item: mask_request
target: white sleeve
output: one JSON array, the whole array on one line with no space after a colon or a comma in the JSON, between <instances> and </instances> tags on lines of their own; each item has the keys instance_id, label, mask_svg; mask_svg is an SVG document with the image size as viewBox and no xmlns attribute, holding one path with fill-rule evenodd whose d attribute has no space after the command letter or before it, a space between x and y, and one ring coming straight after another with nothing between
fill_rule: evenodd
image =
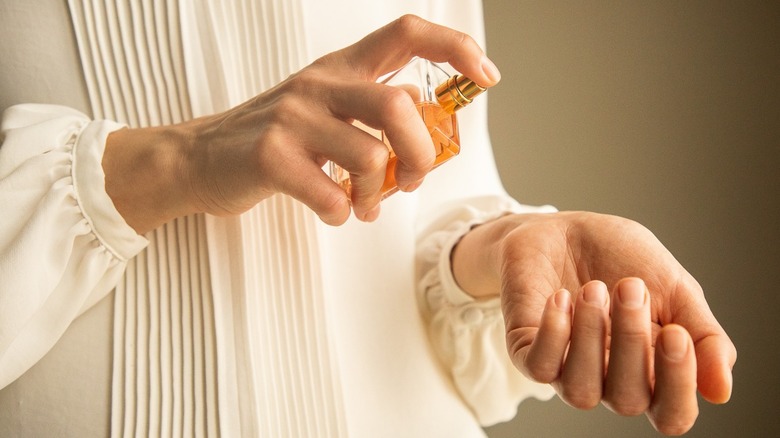
<instances>
[{"instance_id":1,"label":"white sleeve","mask_svg":"<svg viewBox=\"0 0 780 438\"><path fill-rule=\"evenodd\" d=\"M3 115L0 139L0 304L0 389L15 380L50 350L74 319L113 289L123 273L127 260L146 247L147 241L126 224L105 191L102 158L106 139L109 133L124 126L108 121L92 121L80 112L62 106L26 104L9 107Z\"/></svg>"},{"instance_id":2,"label":"white sleeve","mask_svg":"<svg viewBox=\"0 0 780 438\"><path fill-rule=\"evenodd\" d=\"M477 301L456 284L450 266L450 252L459 239L473 227L509 212L555 212L553 207L532 207L519 205L509 198L501 196L485 196L458 202L458 206L437 218L419 239L416 261L417 275L417 296L433 347L439 359L451 377L458 392L483 426L510 420L516 415L518 403L529 397L548 399L555 394L550 386L538 384L524 377L512 364L506 349L504 322L499 297Z\"/></svg>"}]
</instances>

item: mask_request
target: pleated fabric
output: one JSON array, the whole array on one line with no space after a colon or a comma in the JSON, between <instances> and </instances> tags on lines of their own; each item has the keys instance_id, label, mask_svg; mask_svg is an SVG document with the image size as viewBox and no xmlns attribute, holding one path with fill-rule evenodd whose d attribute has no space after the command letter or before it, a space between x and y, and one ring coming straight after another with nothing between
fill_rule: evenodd
<instances>
[{"instance_id":1,"label":"pleated fabric","mask_svg":"<svg viewBox=\"0 0 780 438\"><path fill-rule=\"evenodd\" d=\"M79 45L82 64L94 118L115 120L136 127L175 123L191 118L191 108L187 91L180 27L179 8L177 1L136 0L132 1L110 0L69 0L70 11Z\"/></svg>"},{"instance_id":2,"label":"pleated fabric","mask_svg":"<svg viewBox=\"0 0 780 438\"><path fill-rule=\"evenodd\" d=\"M327 321L320 276L320 263L316 254L315 224L313 216L288 197L276 196L262 202L262 206L240 217L240 227L215 220L210 225L210 244L214 247L240 245L243 255L219 259L219 275L229 276L232 289L232 315L218 311L217 318L232 318L235 331L233 339L220 339L221 346L234 342L236 362L225 366L235 371L236 384L251 391L239 389L239 422L242 436L297 437L346 436L343 404ZM227 309L227 291L214 290L218 308ZM247 293L235 293L241 288Z\"/></svg>"},{"instance_id":3,"label":"pleated fabric","mask_svg":"<svg viewBox=\"0 0 780 438\"><path fill-rule=\"evenodd\" d=\"M114 362L112 393L112 435L120 436L217 436L219 429L219 404L217 398L215 329L208 260L202 215L180 219L154 232L147 250L138 255L128 267L124 280L116 289L114 320Z\"/></svg>"},{"instance_id":4,"label":"pleated fabric","mask_svg":"<svg viewBox=\"0 0 780 438\"><path fill-rule=\"evenodd\" d=\"M221 219L199 215L178 219L148 234L149 246L128 264L126 273L115 292L112 404L112 436L342 436L346 433L342 403L324 306L315 217L307 208L285 196L274 196L239 218ZM137 127L174 123L229 108L276 84L305 64L306 54L301 4L287 0L196 2L141 0L68 0L94 116L118 121Z\"/></svg>"},{"instance_id":5,"label":"pleated fabric","mask_svg":"<svg viewBox=\"0 0 780 438\"><path fill-rule=\"evenodd\" d=\"M115 299L112 404L112 435L119 436L215 436L219 430L213 314L208 261L202 216L176 219L148 235L149 247L129 262L124 279L117 286ZM192 117L184 71L178 5L176 1L105 1L71 0L69 4L94 118L116 120L135 128L180 122Z\"/></svg>"},{"instance_id":6,"label":"pleated fabric","mask_svg":"<svg viewBox=\"0 0 780 438\"><path fill-rule=\"evenodd\" d=\"M327 324L317 230L316 216L302 204L284 195L278 195L264 201L239 218L232 220L208 217L206 221L211 252L218 255L220 265L212 267L216 277L230 272L229 279L213 282L218 309L232 309L230 315L218 311L217 319L232 319L235 330L231 339L220 337L220 346L235 345L235 385L252 391L239 390L239 423L244 436L344 436L346 432L340 387ZM238 0L227 2L204 2L193 5L193 10L183 12L197 20L197 26L183 26L188 72L195 76L202 62L208 86L190 88L196 115L237 105L280 82L305 65L307 58L301 6L297 0ZM200 47L187 46L200 40Z\"/></svg>"}]
</instances>

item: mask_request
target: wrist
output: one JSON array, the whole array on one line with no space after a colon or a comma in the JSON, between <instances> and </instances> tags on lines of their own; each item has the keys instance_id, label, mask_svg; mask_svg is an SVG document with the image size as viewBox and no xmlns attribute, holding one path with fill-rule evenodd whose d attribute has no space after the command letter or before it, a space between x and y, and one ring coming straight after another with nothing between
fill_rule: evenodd
<instances>
[{"instance_id":1,"label":"wrist","mask_svg":"<svg viewBox=\"0 0 780 438\"><path fill-rule=\"evenodd\" d=\"M451 265L454 279L461 289L477 299L494 297L500 295L501 285L500 269L501 265L501 245L506 234L517 226L517 215L505 215L491 221L476 226L463 236L451 251Z\"/></svg>"},{"instance_id":2,"label":"wrist","mask_svg":"<svg viewBox=\"0 0 780 438\"><path fill-rule=\"evenodd\" d=\"M117 209L131 227L140 234L148 232L177 217L195 212L188 201L186 182L185 156L187 137L179 126L174 125L149 128L127 129L112 132L108 137L102 163L105 174L106 191Z\"/></svg>"}]
</instances>

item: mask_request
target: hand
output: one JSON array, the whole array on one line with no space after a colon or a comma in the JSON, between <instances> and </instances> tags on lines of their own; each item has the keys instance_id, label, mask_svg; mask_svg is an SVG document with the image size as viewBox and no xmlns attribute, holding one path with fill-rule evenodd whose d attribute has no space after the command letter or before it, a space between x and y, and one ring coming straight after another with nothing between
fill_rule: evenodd
<instances>
[{"instance_id":1,"label":"hand","mask_svg":"<svg viewBox=\"0 0 780 438\"><path fill-rule=\"evenodd\" d=\"M551 215L508 216L476 228L459 243L453 254L453 269L457 280L465 290L481 296L500 289L507 332L507 345L513 361L520 371L533 380L552 384L561 399L576 408L589 409L601 402L619 415L636 415L644 412L657 430L667 434L681 434L691 428L698 414L696 388L711 403L724 403L729 399L732 385L731 370L736 359L735 348L710 311L700 286L648 230L635 222L616 217L587 213L560 213ZM482 247L488 256L468 254ZM491 278L482 278L478 272L492 272Z\"/></svg>"},{"instance_id":2,"label":"hand","mask_svg":"<svg viewBox=\"0 0 780 438\"><path fill-rule=\"evenodd\" d=\"M462 33L430 23L414 16L404 16L346 48L324 56L268 91L226 112L165 128L118 131L110 136L104 161L107 189L120 212L138 232L147 231L174 217L195 212L205 212L218 215L234 215L247 210L260 201L278 192L289 194L309 206L328 224L339 225L349 217L350 204L359 220L371 221L377 217L388 156L387 148L381 141L352 125L354 119L386 133L398 158L395 176L400 188L407 191L414 190L432 167L435 157L431 139L409 95L402 89L375 83L379 76L401 68L415 55L437 62L447 62L482 86L493 86L499 79L499 73L473 39ZM320 169L330 159L350 172L352 183L351 198Z\"/></svg>"}]
</instances>

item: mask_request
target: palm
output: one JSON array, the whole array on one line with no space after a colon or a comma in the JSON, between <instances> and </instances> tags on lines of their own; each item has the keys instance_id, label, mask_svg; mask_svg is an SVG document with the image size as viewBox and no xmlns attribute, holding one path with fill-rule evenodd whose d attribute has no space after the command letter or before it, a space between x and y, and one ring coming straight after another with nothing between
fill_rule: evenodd
<instances>
[{"instance_id":1,"label":"palm","mask_svg":"<svg viewBox=\"0 0 780 438\"><path fill-rule=\"evenodd\" d=\"M652 321L663 325L674 322L673 312L665 311L679 297L678 290L681 286L690 287L695 286L695 281L655 237L652 233L638 223L617 217L587 213L561 213L553 220L526 221L506 238L517 242L504 245L510 248L504 263L503 281L504 289L511 291L512 299L519 299L528 312L520 311L525 325L538 328L538 317L550 295L563 288L576 293L584 285L593 280L604 281L610 290L616 282L625 277L638 277L644 279L651 294Z\"/></svg>"},{"instance_id":2,"label":"palm","mask_svg":"<svg viewBox=\"0 0 780 438\"><path fill-rule=\"evenodd\" d=\"M668 400L687 400L688 406L681 415L694 418L696 382L705 399L715 402L727 401L730 390L730 369L736 357L734 347L709 310L699 285L652 233L638 223L621 218L590 213L561 213L554 215L518 216L512 230L506 234L502 246L501 274L502 302L507 329L507 341L510 354L518 368L533 379L553 384L564 400L578 407L590 408L601 399L620 414L637 414L646 409L670 409L675 404L663 400L664 389L675 388ZM657 374L659 364L654 345L664 326L682 328L678 339L689 339L696 351L686 361L687 370L677 369L678 381ZM618 303L616 295L628 276L644 280L646 301L635 312ZM621 380L625 370L637 366L645 371L634 374L634 393L645 393L645 399L618 393L620 387L632 387ZM597 308L582 297L589 288L593 289L594 280L602 281L606 305ZM662 421L671 417L659 412L650 415L652 421ZM665 388L651 387L657 376ZM612 373L608 358L614 361L617 372ZM661 369L669 370L675 367L664 363ZM583 387L582 380L590 380L590 387ZM559 298L565 303L568 299L574 306L558 303Z\"/></svg>"}]
</instances>

